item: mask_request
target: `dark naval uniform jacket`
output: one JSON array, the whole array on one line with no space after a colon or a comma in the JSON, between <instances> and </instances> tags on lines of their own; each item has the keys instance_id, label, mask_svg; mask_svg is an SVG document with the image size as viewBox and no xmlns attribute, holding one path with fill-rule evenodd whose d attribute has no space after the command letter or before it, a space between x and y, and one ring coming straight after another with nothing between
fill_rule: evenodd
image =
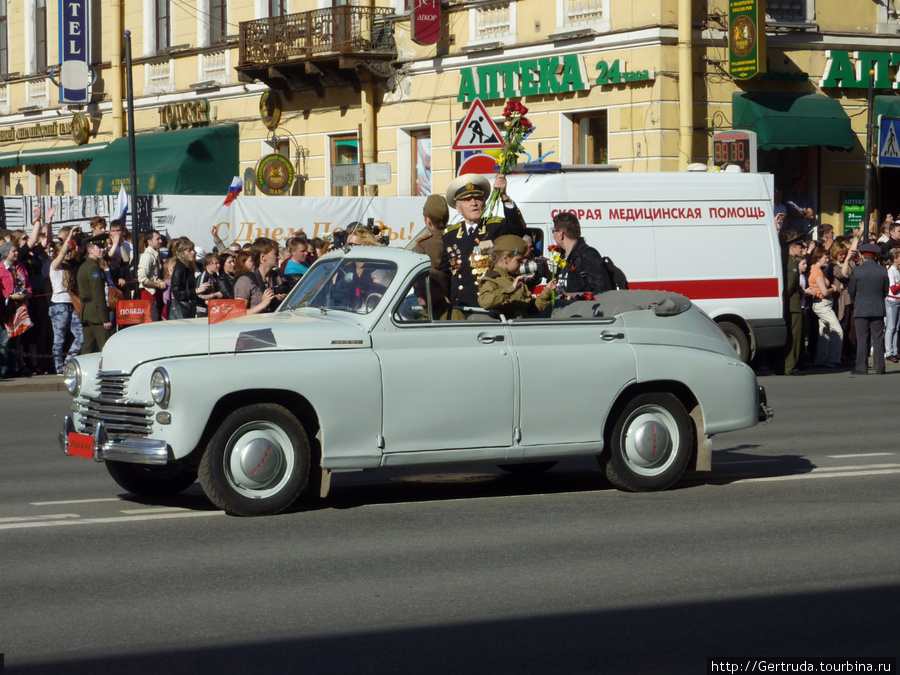
<instances>
[{"instance_id":1,"label":"dark naval uniform jacket","mask_svg":"<svg viewBox=\"0 0 900 675\"><path fill-rule=\"evenodd\" d=\"M492 262L490 249L481 250L479 244L483 241L493 241L498 237L509 234L521 237L525 234L525 222L517 206L508 207L504 206L504 219L495 218L488 221L484 220L469 234L465 223L447 229L442 236L443 249L440 270L448 278L449 298L453 306L479 307L477 280L491 269Z\"/></svg>"}]
</instances>

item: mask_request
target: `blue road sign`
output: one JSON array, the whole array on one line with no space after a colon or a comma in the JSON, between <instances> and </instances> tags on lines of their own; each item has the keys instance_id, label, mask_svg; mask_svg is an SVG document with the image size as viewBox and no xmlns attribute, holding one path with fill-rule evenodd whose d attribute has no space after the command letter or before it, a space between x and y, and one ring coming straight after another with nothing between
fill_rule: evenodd
<instances>
[{"instance_id":1,"label":"blue road sign","mask_svg":"<svg viewBox=\"0 0 900 675\"><path fill-rule=\"evenodd\" d=\"M879 116L879 125L878 165L882 167L900 167L900 118Z\"/></svg>"}]
</instances>

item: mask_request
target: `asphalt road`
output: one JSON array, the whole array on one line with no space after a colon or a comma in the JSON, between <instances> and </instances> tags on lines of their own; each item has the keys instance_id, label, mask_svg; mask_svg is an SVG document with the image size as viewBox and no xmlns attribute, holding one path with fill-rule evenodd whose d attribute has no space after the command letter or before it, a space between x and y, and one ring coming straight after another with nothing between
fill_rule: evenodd
<instances>
[{"instance_id":1,"label":"asphalt road","mask_svg":"<svg viewBox=\"0 0 900 675\"><path fill-rule=\"evenodd\" d=\"M70 399L60 392L0 396L0 646L8 673L631 673L706 673L706 657L781 656L897 656L900 644L900 451L894 419L900 397L900 374L860 378L832 373L801 378L762 378L777 416L770 425L714 438L714 473L689 475L674 491L629 495L610 488L590 460L562 463L540 479L521 480L484 467L337 475L331 497L317 508L261 519L229 518L214 509L196 485L175 499L147 504L124 495L98 463L62 456L55 441Z\"/></svg>"}]
</instances>

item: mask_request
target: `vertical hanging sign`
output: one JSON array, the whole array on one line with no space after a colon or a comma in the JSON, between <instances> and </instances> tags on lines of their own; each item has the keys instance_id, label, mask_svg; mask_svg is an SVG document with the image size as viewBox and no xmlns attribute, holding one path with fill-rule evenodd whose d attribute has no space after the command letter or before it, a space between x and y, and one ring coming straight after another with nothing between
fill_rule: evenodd
<instances>
[{"instance_id":1,"label":"vertical hanging sign","mask_svg":"<svg viewBox=\"0 0 900 675\"><path fill-rule=\"evenodd\" d=\"M440 22L441 18L441 0L412 0L413 8L411 12L412 38L415 43L422 45L431 45L436 43L440 40L441 34Z\"/></svg>"},{"instance_id":2,"label":"vertical hanging sign","mask_svg":"<svg viewBox=\"0 0 900 675\"><path fill-rule=\"evenodd\" d=\"M60 70L59 82L60 92L59 102L70 104L88 104L91 99L90 38L90 0L59 0L59 38Z\"/></svg>"},{"instance_id":3,"label":"vertical hanging sign","mask_svg":"<svg viewBox=\"0 0 900 675\"><path fill-rule=\"evenodd\" d=\"M728 32L729 54L729 72L732 77L739 80L747 80L766 71L766 39L765 0L729 0Z\"/></svg>"}]
</instances>

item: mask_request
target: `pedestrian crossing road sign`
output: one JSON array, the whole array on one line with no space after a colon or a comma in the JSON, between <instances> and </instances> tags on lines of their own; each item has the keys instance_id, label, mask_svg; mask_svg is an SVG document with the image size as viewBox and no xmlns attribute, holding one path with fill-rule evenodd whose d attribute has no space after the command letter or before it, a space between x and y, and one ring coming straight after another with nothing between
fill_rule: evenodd
<instances>
[{"instance_id":1,"label":"pedestrian crossing road sign","mask_svg":"<svg viewBox=\"0 0 900 675\"><path fill-rule=\"evenodd\" d=\"M491 118L480 99L473 99L471 108L460 126L459 131L452 145L452 149L457 151L472 150L498 149L504 146L502 133Z\"/></svg>"},{"instance_id":2,"label":"pedestrian crossing road sign","mask_svg":"<svg viewBox=\"0 0 900 675\"><path fill-rule=\"evenodd\" d=\"M879 125L878 165L882 167L900 167L900 118L879 116Z\"/></svg>"}]
</instances>

